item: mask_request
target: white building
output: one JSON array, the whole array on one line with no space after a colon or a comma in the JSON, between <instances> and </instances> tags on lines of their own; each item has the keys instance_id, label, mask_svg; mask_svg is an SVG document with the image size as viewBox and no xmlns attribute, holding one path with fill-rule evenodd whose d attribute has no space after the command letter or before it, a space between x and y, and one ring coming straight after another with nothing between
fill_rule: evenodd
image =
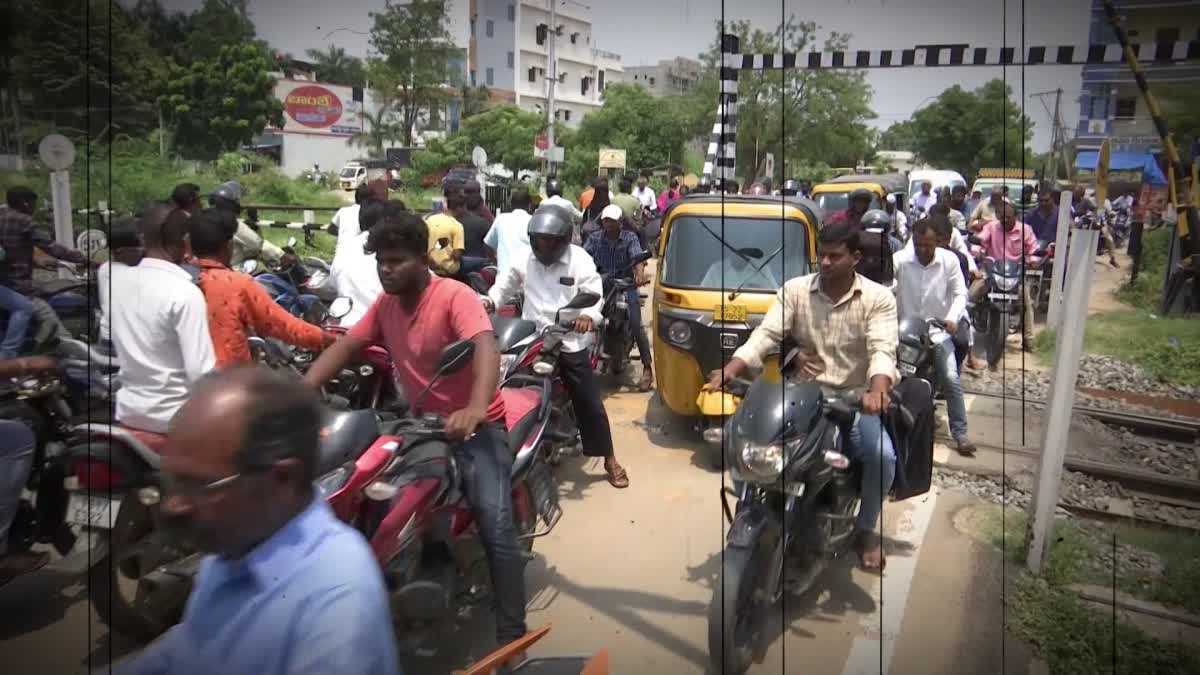
<instances>
[{"instance_id":1,"label":"white building","mask_svg":"<svg viewBox=\"0 0 1200 675\"><path fill-rule=\"evenodd\" d=\"M592 36L591 9L573 0L452 0L447 6L452 34L467 51L468 76L471 83L488 87L493 99L512 102L526 110L544 113L548 102L550 1L557 1L556 19L559 29L556 45L559 81L555 89L556 118L567 126L576 126L582 118L602 105L601 94L607 83L625 80L620 56L597 48ZM467 28L465 38L460 27L465 14Z\"/></svg>"}]
</instances>

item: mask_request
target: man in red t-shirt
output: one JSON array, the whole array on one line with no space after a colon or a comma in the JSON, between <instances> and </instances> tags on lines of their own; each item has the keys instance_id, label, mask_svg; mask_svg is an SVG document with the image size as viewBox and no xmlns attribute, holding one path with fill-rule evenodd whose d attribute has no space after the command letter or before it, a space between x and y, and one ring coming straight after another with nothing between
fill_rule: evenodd
<instances>
[{"instance_id":1,"label":"man in red t-shirt","mask_svg":"<svg viewBox=\"0 0 1200 675\"><path fill-rule=\"evenodd\" d=\"M446 416L445 433L460 444L455 457L471 470L464 471L464 491L475 512L475 518L492 573L498 643L505 644L526 634L524 566L513 521L510 489L511 455L504 426L504 405L498 389L499 357L490 321L476 293L462 283L433 275L429 270L427 225L418 215L406 212L390 216L370 230L365 250L375 255L383 293L346 336L331 345L309 369L305 380L317 388L334 377L370 344L382 344L389 352L406 397L413 402L434 377L441 352L447 345L463 339L476 343L472 367L444 377L428 392L418 413L431 413Z\"/></svg>"}]
</instances>

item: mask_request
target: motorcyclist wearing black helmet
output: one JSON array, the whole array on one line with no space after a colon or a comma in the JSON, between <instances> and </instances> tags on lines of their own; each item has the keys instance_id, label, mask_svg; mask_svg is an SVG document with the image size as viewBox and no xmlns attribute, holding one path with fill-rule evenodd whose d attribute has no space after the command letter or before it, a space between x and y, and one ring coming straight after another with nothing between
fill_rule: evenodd
<instances>
[{"instance_id":1,"label":"motorcyclist wearing black helmet","mask_svg":"<svg viewBox=\"0 0 1200 675\"><path fill-rule=\"evenodd\" d=\"M220 185L209 196L210 205L215 209L233 214L238 223L238 229L233 240L233 253L230 265L235 270L246 260L258 260L273 267L288 267L295 258L266 239L240 217L242 210L241 200L242 192L240 184L236 181L229 181Z\"/></svg>"},{"instance_id":2,"label":"motorcyclist wearing black helmet","mask_svg":"<svg viewBox=\"0 0 1200 675\"><path fill-rule=\"evenodd\" d=\"M787 179L781 188L781 195L791 197L798 196L800 192L800 184L794 179Z\"/></svg>"},{"instance_id":3,"label":"motorcyclist wearing black helmet","mask_svg":"<svg viewBox=\"0 0 1200 675\"><path fill-rule=\"evenodd\" d=\"M578 226L582 219L582 213L573 203L562 196L562 189L561 184L557 178L551 177L547 182L545 188L546 198L542 200L539 206L546 205L552 205L560 207L566 210L571 215L574 232L572 243L577 244L581 243Z\"/></svg>"},{"instance_id":4,"label":"motorcyclist wearing black helmet","mask_svg":"<svg viewBox=\"0 0 1200 675\"><path fill-rule=\"evenodd\" d=\"M558 208L540 208L530 219L528 228L531 252L525 260L514 265L497 278L485 301L491 311L513 299L517 292L524 290L522 317L535 323L540 331L554 323L559 311L579 293L591 292L603 298L603 282L592 258L583 248L571 244L572 224ZM564 337L558 363L559 371L572 399L580 431L584 455L603 458L608 481L615 487L623 488L629 485L627 473L616 459L609 422L592 368L590 352L595 324L600 320L603 300L599 299L593 306L575 311L574 332ZM573 310L566 310L560 318L569 318Z\"/></svg>"},{"instance_id":5,"label":"motorcyclist wearing black helmet","mask_svg":"<svg viewBox=\"0 0 1200 675\"><path fill-rule=\"evenodd\" d=\"M692 193L693 194L710 194L712 190L712 181L710 177L706 175L701 177Z\"/></svg>"},{"instance_id":6,"label":"motorcyclist wearing black helmet","mask_svg":"<svg viewBox=\"0 0 1200 675\"><path fill-rule=\"evenodd\" d=\"M864 188L858 188L849 193L848 200L848 207L844 210L833 213L828 220L827 224L844 223L854 226L860 225L863 215L870 209L874 196L872 192Z\"/></svg>"}]
</instances>

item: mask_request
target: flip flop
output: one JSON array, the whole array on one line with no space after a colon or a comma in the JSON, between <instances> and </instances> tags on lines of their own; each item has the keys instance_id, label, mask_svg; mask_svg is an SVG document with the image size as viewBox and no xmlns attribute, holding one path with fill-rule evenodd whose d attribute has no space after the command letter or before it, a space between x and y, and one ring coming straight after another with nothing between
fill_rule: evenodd
<instances>
[{"instance_id":1,"label":"flip flop","mask_svg":"<svg viewBox=\"0 0 1200 675\"><path fill-rule=\"evenodd\" d=\"M614 487L619 489L623 489L629 487L629 482L628 475L624 467L619 466L612 470L606 468L606 474L608 482Z\"/></svg>"},{"instance_id":2,"label":"flip flop","mask_svg":"<svg viewBox=\"0 0 1200 675\"><path fill-rule=\"evenodd\" d=\"M855 544L855 550L859 557L860 567L863 571L874 574L882 574L886 566L886 558L882 546L882 541L880 541L879 554L879 562L878 566L866 562L865 547L861 539Z\"/></svg>"}]
</instances>

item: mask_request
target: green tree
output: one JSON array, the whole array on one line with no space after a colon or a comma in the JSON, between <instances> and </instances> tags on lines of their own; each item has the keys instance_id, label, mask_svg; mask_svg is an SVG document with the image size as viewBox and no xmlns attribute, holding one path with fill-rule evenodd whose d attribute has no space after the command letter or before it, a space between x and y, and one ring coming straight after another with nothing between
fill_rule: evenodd
<instances>
[{"instance_id":1,"label":"green tree","mask_svg":"<svg viewBox=\"0 0 1200 675\"><path fill-rule=\"evenodd\" d=\"M330 83L353 87L364 87L366 80L366 70L361 59L349 55L344 48L331 45L326 49L307 49L306 54L315 64L316 76L318 80Z\"/></svg>"},{"instance_id":2,"label":"green tree","mask_svg":"<svg viewBox=\"0 0 1200 675\"><path fill-rule=\"evenodd\" d=\"M223 152L235 150L249 142L269 124L283 125L282 105L274 95L275 82L270 73L272 61L262 43L251 42L238 45L225 45L214 60L197 60L186 67L174 66L166 93L161 102L176 127L176 146L188 156L203 159L212 159Z\"/></svg>"},{"instance_id":3,"label":"green tree","mask_svg":"<svg viewBox=\"0 0 1200 675\"><path fill-rule=\"evenodd\" d=\"M387 143L400 140L403 136L402 131L396 121L387 103L380 105L374 115L364 109L362 115L366 121L366 130L355 134L351 139L351 143L367 148L370 156L374 158L383 158L385 153L384 147Z\"/></svg>"},{"instance_id":4,"label":"green tree","mask_svg":"<svg viewBox=\"0 0 1200 675\"><path fill-rule=\"evenodd\" d=\"M681 164L684 160L684 144L688 137L678 110L653 97L639 86L631 84L613 84L606 87L603 94L604 105L601 109L586 116L575 131L561 135L559 144L566 149L564 165L560 173L569 184L578 186L588 183L598 174L598 152L601 147L625 149L628 169L632 171L669 163Z\"/></svg>"},{"instance_id":5,"label":"green tree","mask_svg":"<svg viewBox=\"0 0 1200 675\"><path fill-rule=\"evenodd\" d=\"M191 63L198 60L214 60L219 57L223 48L228 45L237 45L255 41L255 28L246 11L246 0L205 0L201 8L188 17L186 29L186 39L183 45L181 63ZM258 42L261 46L265 47L265 43Z\"/></svg>"},{"instance_id":6,"label":"green tree","mask_svg":"<svg viewBox=\"0 0 1200 675\"><path fill-rule=\"evenodd\" d=\"M1194 87L1177 87L1172 89L1168 88L1163 91L1163 112L1169 128L1181 154L1187 155L1190 147L1200 138L1200 88Z\"/></svg>"},{"instance_id":7,"label":"green tree","mask_svg":"<svg viewBox=\"0 0 1200 675\"><path fill-rule=\"evenodd\" d=\"M394 107L400 119L405 145L413 145L413 131L421 110L435 107L448 99L448 85L453 84L451 60L458 52L447 29L445 3L440 0L414 0L406 4L389 4L382 13L370 13L374 23L370 38L371 45L380 56L368 65L374 89Z\"/></svg>"},{"instance_id":8,"label":"green tree","mask_svg":"<svg viewBox=\"0 0 1200 675\"><path fill-rule=\"evenodd\" d=\"M480 114L488 110L490 98L490 90L485 86L481 85L473 87L464 83L460 88L459 97L462 103L461 116L464 120L474 115Z\"/></svg>"},{"instance_id":9,"label":"green tree","mask_svg":"<svg viewBox=\"0 0 1200 675\"><path fill-rule=\"evenodd\" d=\"M967 176L975 175L980 167L1014 167L1024 165L1034 169L1033 155L1027 144L1032 140L1033 123L1022 114L1020 106L1012 99L1012 89L999 79L993 79L974 91L967 91L956 85L944 91L937 99L914 113L911 122L915 143L912 148L923 160L940 167L953 169Z\"/></svg>"},{"instance_id":10,"label":"green tree","mask_svg":"<svg viewBox=\"0 0 1200 675\"><path fill-rule=\"evenodd\" d=\"M902 122L894 123L881 133L877 150L900 151L912 151L916 144L914 129L912 120L907 120Z\"/></svg>"},{"instance_id":11,"label":"green tree","mask_svg":"<svg viewBox=\"0 0 1200 675\"><path fill-rule=\"evenodd\" d=\"M502 105L464 119L462 132L472 148L477 144L488 152L489 162L502 164L516 176L523 170L537 169L541 161L533 156L536 135L545 127L544 118L539 114L525 111L514 105Z\"/></svg>"}]
</instances>

